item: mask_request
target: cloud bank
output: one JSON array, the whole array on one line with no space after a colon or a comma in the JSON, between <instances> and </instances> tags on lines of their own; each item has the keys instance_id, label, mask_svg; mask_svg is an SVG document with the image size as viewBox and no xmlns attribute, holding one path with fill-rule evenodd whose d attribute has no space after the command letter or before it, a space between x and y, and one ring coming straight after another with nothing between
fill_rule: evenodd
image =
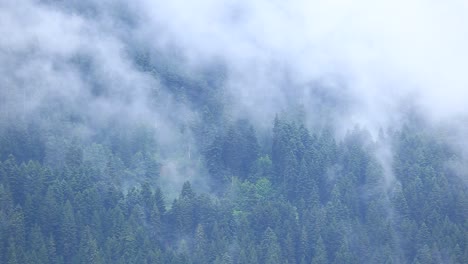
<instances>
[{"instance_id":1,"label":"cloud bank","mask_svg":"<svg viewBox=\"0 0 468 264\"><path fill-rule=\"evenodd\" d=\"M141 70L132 56L134 50L144 50L154 63L161 63L155 54L165 54L185 70L194 72L208 65L222 64L226 72L222 86L231 101L230 115L250 117L260 127L269 127L275 114L295 104L304 106L307 120L312 124L327 117L337 124L337 135L358 123L375 133L379 128L399 127L407 111L416 108L429 122L438 123L452 119L461 120L468 115L468 50L468 4L463 0L439 1L431 0L391 1L349 0L313 1L295 0L286 1L268 0L248 1L244 0L152 1L147 0L125 1L50 1L17 0L0 2L0 56L2 119L36 117L44 105L62 104L69 110L81 113L87 121L83 131L92 134L93 129L110 120L126 120L150 123L159 130L158 140L168 146L175 144L185 136L173 132L197 118L193 109L175 100L166 92L157 75ZM466 131L466 122L460 121L452 129ZM456 138L467 146L468 139L461 131Z\"/></svg>"},{"instance_id":2,"label":"cloud bank","mask_svg":"<svg viewBox=\"0 0 468 264\"><path fill-rule=\"evenodd\" d=\"M466 100L468 93L468 76L465 72L468 65L468 53L465 48L468 43L468 31L466 25L467 5L462 1L371 1L213 1L205 0L188 4L183 1L173 1L169 4L142 2L151 21L163 29L164 38L181 48L193 64L202 63L208 58L222 57L229 66L229 78L227 84L238 98L238 102L255 114L264 111L273 113L284 104L288 94L292 94L309 104L310 89L319 89L308 85L312 82L325 79L338 84L326 88L335 90L336 97L349 104L348 117L352 122L360 122L369 126L387 126L398 120L398 114L405 104L412 103L418 106L429 118L438 120L466 114ZM147 35L160 36L156 33Z\"/></svg>"}]
</instances>

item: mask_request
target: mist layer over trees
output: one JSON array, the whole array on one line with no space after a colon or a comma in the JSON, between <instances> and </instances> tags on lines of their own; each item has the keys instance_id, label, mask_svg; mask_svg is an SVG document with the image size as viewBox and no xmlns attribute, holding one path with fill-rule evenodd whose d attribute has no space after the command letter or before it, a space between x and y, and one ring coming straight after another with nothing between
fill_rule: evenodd
<instances>
[{"instance_id":1,"label":"mist layer over trees","mask_svg":"<svg viewBox=\"0 0 468 264\"><path fill-rule=\"evenodd\" d=\"M95 1L22 0L0 2L0 162L0 263L425 263L468 263L468 74L468 28L468 6L462 1L336 1L232 1L228 0L170 1Z\"/></svg>"}]
</instances>

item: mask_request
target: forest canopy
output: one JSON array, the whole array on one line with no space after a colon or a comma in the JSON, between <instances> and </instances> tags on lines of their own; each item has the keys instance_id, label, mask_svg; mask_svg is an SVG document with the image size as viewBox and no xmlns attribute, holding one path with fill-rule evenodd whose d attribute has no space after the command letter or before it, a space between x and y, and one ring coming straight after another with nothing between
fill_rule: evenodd
<instances>
[{"instance_id":1,"label":"forest canopy","mask_svg":"<svg viewBox=\"0 0 468 264\"><path fill-rule=\"evenodd\" d=\"M439 3L423 1L284 1L178 1L96 1L21 0L0 2L0 95L0 263L214 263L219 264L274 263L468 263L468 122L467 101L468 36L465 25L468 6L456 0Z\"/></svg>"}]
</instances>

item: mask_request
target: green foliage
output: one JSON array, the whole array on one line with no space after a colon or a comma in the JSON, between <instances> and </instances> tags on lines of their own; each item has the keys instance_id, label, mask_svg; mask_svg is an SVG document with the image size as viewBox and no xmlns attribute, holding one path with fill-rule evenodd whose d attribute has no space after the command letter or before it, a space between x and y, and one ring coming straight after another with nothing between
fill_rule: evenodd
<instances>
[{"instance_id":1,"label":"green foliage","mask_svg":"<svg viewBox=\"0 0 468 264\"><path fill-rule=\"evenodd\" d=\"M137 126L134 131L112 135L99 142L88 143L69 139L54 139L57 155L41 153L36 139L29 140L33 154L22 154L10 147L2 150L0 165L0 263L7 263L294 263L465 263L468 255L466 219L468 193L465 184L445 165L454 159L454 154L428 132L408 127L390 135L394 152L391 182L376 153L381 143L372 141L367 132L356 128L337 143L329 130L308 131L303 124L276 117L271 140L258 140L254 128L246 119L227 123L222 131L212 132L203 147L205 165L215 191L211 195L198 193L197 182L185 182L169 208L159 177L160 164L158 148L149 129ZM267 142L263 147L257 142Z\"/></svg>"}]
</instances>

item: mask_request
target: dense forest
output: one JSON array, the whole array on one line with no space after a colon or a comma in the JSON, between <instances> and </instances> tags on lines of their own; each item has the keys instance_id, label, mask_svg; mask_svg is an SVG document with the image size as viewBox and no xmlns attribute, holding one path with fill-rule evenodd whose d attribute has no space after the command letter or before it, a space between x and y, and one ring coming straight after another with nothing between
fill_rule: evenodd
<instances>
[{"instance_id":1,"label":"dense forest","mask_svg":"<svg viewBox=\"0 0 468 264\"><path fill-rule=\"evenodd\" d=\"M223 5L201 0L194 4L177 1L173 4L140 0L131 5L123 1L98 1L18 0L18 4L0 3L0 32L11 37L0 39L0 264L143 263L192 264L230 264L409 263L413 264L468 263L468 201L466 120L466 95L451 92L466 89L466 82L447 73L457 72L445 64L437 69L440 79L419 83L424 95L446 90L447 104L421 96L414 100L414 90L398 87L416 83L420 77L413 68L411 81L397 82L392 74L396 60L384 66L368 65L365 50L370 48L337 36L366 35L368 31L331 31L337 39L330 46L320 34L310 39L295 33L307 30L289 21L307 22L309 16L299 12L310 7L298 0L296 9L258 0L256 6L221 1ZM402 52L404 63L413 66L411 52ZM353 56L341 50L328 50L323 47L347 46ZM340 64L334 54L354 61ZM463 111L455 111L460 97ZM271 31L258 29L264 22ZM364 88L358 80L377 89ZM435 60L445 62L443 53ZM368 72L363 77L355 72ZM444 85L434 88L433 83Z\"/></svg>"},{"instance_id":2,"label":"dense forest","mask_svg":"<svg viewBox=\"0 0 468 264\"><path fill-rule=\"evenodd\" d=\"M0 187L1 263L463 263L468 259L467 224L468 195L466 185L446 166L457 155L420 123L412 122L398 131L382 134L379 140L373 141L367 132L358 128L351 131L340 141L336 141L329 130L310 131L299 121L279 116L272 120L271 140L261 140L248 120L238 120L227 124L206 142L201 161L207 168L211 193L196 192L188 180L172 201L167 198L168 193L159 186L159 176L165 165L157 157L157 145L153 142L151 131L142 127L133 130L123 138L112 134L100 142L83 143L76 140L38 137L38 127L11 127L5 130L1 140ZM390 142L393 152L391 172L387 172L376 157L382 141ZM59 157L54 153L48 155L49 141L58 141L51 151L60 153Z\"/></svg>"}]
</instances>

